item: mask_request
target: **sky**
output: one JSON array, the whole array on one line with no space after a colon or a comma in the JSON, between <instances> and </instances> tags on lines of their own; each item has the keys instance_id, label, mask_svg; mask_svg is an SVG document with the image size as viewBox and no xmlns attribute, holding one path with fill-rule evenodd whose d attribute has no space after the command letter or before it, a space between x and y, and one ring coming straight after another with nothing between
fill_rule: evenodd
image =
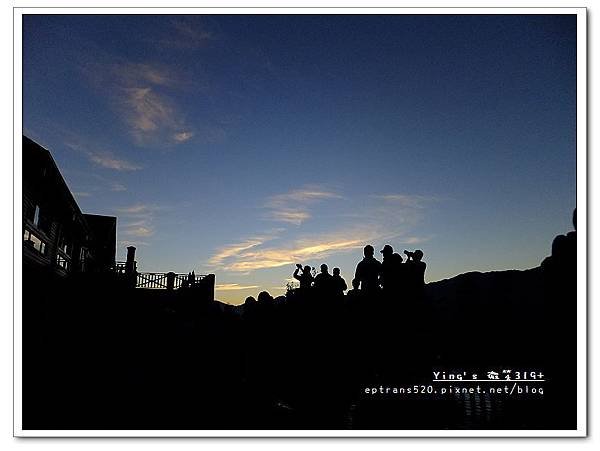
<instances>
[{"instance_id":1,"label":"sky","mask_svg":"<svg viewBox=\"0 0 600 451\"><path fill-rule=\"evenodd\" d=\"M216 273L216 298L235 305L265 289L275 296L284 293L296 263L339 267L349 286L366 243L379 250L388 242L397 251L423 249L428 283L465 272L532 268L549 254L553 236L570 231L576 191L576 17L572 15L162 15L28 15L23 18L23 133L49 149L83 212L118 216L117 259L125 260L126 246L137 246L138 271Z\"/></svg>"}]
</instances>

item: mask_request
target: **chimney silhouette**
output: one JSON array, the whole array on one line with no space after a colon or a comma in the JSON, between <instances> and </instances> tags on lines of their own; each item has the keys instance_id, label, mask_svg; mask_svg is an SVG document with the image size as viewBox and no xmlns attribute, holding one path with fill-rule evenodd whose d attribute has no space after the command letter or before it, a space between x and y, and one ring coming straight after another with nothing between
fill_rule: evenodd
<instances>
[{"instance_id":1,"label":"chimney silhouette","mask_svg":"<svg viewBox=\"0 0 600 451\"><path fill-rule=\"evenodd\" d=\"M126 272L126 274L132 274L137 270L136 265L135 257L136 247L132 246L128 246L127 249Z\"/></svg>"}]
</instances>

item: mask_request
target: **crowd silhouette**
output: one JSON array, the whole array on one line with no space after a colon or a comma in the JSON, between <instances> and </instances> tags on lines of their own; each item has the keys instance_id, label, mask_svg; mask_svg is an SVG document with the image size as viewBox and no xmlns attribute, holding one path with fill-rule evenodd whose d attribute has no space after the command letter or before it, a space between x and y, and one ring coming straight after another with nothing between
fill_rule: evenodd
<instances>
[{"instance_id":1,"label":"crowd silhouette","mask_svg":"<svg viewBox=\"0 0 600 451\"><path fill-rule=\"evenodd\" d=\"M426 263L422 261L423 254L421 250L410 251L404 250L406 257L405 263L400 254L394 252L391 245L386 244L381 251L382 261L377 260L374 255L375 251L372 245L366 245L363 250L364 258L358 263L352 283L352 289L347 293L352 297L356 297L362 294L373 296L384 295L389 298L404 293L409 298L422 297L425 284ZM342 296L348 288L345 280L341 275L339 268L333 268L333 274L329 274L328 264L321 264L319 274L314 275L315 269L308 265L296 264L296 268L293 274L293 278L299 281L299 290L304 291L312 288L320 292L326 292L334 296Z\"/></svg>"}]
</instances>

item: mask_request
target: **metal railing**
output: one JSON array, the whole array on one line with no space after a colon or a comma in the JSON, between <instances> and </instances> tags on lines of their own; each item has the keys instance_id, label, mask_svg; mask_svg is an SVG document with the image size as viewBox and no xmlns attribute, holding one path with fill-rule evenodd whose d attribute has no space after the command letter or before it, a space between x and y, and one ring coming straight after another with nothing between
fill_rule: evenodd
<instances>
[{"instance_id":1,"label":"metal railing","mask_svg":"<svg viewBox=\"0 0 600 451\"><path fill-rule=\"evenodd\" d=\"M167 289L167 273L137 273L136 288L150 288Z\"/></svg>"},{"instance_id":2,"label":"metal railing","mask_svg":"<svg viewBox=\"0 0 600 451\"><path fill-rule=\"evenodd\" d=\"M168 283L168 273L162 273L138 272L137 275L136 288L142 288L165 289L169 288ZM203 275L196 275L192 278L188 274L180 273L174 273L173 289L177 289L183 287L192 287L197 285L207 276Z\"/></svg>"},{"instance_id":3,"label":"metal railing","mask_svg":"<svg viewBox=\"0 0 600 451\"><path fill-rule=\"evenodd\" d=\"M184 287L190 287L199 286L202 280L208 276L206 275L200 275L180 273L160 272L136 272L135 288L166 289L176 289ZM117 261L113 268L114 272L125 277L128 274L127 263L122 261ZM172 277L172 287L169 287L169 278Z\"/></svg>"}]
</instances>

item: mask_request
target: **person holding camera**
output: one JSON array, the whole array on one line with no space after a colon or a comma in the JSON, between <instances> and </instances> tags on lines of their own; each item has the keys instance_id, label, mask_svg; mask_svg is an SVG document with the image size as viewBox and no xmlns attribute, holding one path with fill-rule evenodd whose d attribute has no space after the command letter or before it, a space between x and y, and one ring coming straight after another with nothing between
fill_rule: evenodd
<instances>
[{"instance_id":1,"label":"person holding camera","mask_svg":"<svg viewBox=\"0 0 600 451\"><path fill-rule=\"evenodd\" d=\"M424 276L426 268L426 263L422 261L423 253L421 250L416 250L412 253L404 249L404 253L407 257L406 265L407 273L407 278L408 284L412 292L416 295L421 295L425 285Z\"/></svg>"},{"instance_id":2,"label":"person holding camera","mask_svg":"<svg viewBox=\"0 0 600 451\"><path fill-rule=\"evenodd\" d=\"M307 265L303 268L301 264L296 264L296 268L293 274L293 277L300 282L300 289L307 289L311 287L314 279L311 273L311 267ZM302 274L298 274L300 270L302 270Z\"/></svg>"}]
</instances>

